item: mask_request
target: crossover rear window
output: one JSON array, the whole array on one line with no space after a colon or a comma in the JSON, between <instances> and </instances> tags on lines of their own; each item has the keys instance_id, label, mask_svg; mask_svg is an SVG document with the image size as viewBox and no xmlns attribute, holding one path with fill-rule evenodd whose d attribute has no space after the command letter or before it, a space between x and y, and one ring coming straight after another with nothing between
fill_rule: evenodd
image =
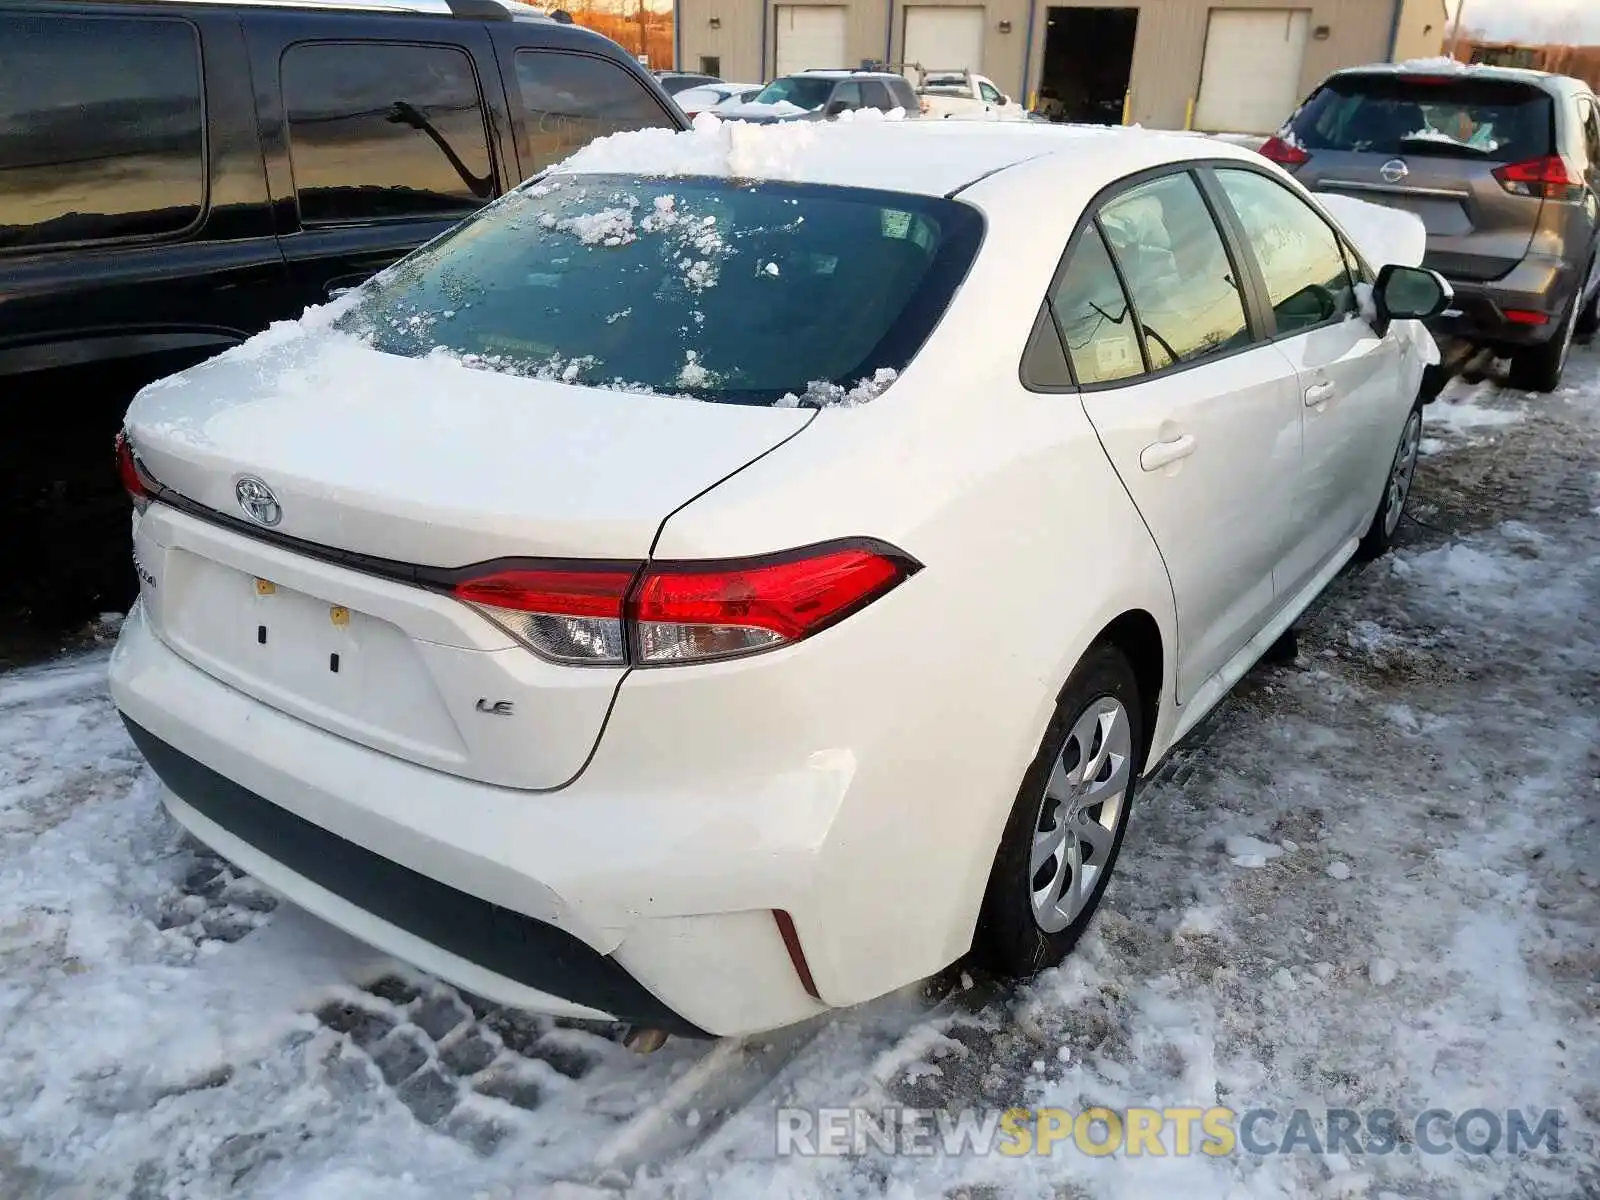
<instances>
[{"instance_id":1,"label":"crossover rear window","mask_svg":"<svg viewBox=\"0 0 1600 1200\"><path fill-rule=\"evenodd\" d=\"M1538 88L1517 81L1473 78L1470 71L1446 76L1409 78L1395 75L1353 75L1337 77L1318 89L1290 125L1297 143L1308 151L1330 150L1415 155L1445 155L1492 162L1521 162L1553 153L1553 107L1550 97Z\"/></svg>"},{"instance_id":2,"label":"crossover rear window","mask_svg":"<svg viewBox=\"0 0 1600 1200\"><path fill-rule=\"evenodd\" d=\"M375 279L339 324L386 352L415 357L442 351L472 366L563 382L680 394L709 401L766 405L865 399L909 362L943 314L977 250L983 225L977 210L953 200L860 189L717 179L555 175L517 190Z\"/></svg>"}]
</instances>

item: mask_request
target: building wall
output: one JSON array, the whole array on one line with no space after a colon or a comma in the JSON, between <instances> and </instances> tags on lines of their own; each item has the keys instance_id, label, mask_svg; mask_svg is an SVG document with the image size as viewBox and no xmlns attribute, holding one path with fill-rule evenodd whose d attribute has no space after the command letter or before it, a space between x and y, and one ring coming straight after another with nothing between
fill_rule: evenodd
<instances>
[{"instance_id":1,"label":"building wall","mask_svg":"<svg viewBox=\"0 0 1600 1200\"><path fill-rule=\"evenodd\" d=\"M1407 58L1439 53L1443 37L1443 0L1209 0L1111 0L1111 5L1139 9L1131 78L1130 120L1148 127L1183 128L1191 101L1198 96L1209 10L1215 7L1309 10L1313 36L1306 48L1300 90L1303 97L1327 74L1338 67L1388 60L1396 3L1402 3L1400 57ZM764 83L773 70L775 0L678 0L677 16L683 68L697 70L700 55L719 55L724 79ZM987 0L983 72L1021 103L1031 103L1041 75L1049 7L1108 7L1102 0ZM904 0L850 0L847 30L848 62L901 60L904 38ZM928 4L969 4L972 0L916 0ZM998 31L1002 20L1012 23L1009 34ZM1314 34L1326 26L1325 38ZM721 27L710 28L713 16Z\"/></svg>"},{"instance_id":2,"label":"building wall","mask_svg":"<svg viewBox=\"0 0 1600 1200\"><path fill-rule=\"evenodd\" d=\"M1448 31L1449 17L1443 0L1404 0L1394 56L1396 61L1435 57L1442 55Z\"/></svg>"},{"instance_id":3,"label":"building wall","mask_svg":"<svg viewBox=\"0 0 1600 1200\"><path fill-rule=\"evenodd\" d=\"M1022 80L1028 37L1029 0L989 0L986 4L982 64L972 64L969 69L988 76L1005 92L1020 103L1025 102ZM913 0L909 3L896 0L888 62L903 63L905 51L905 13L908 8L929 7L975 7L975 0ZM1009 32L1000 32L1001 22L1010 22ZM1036 22L1043 25L1043 4ZM932 63L925 66L955 65Z\"/></svg>"}]
</instances>

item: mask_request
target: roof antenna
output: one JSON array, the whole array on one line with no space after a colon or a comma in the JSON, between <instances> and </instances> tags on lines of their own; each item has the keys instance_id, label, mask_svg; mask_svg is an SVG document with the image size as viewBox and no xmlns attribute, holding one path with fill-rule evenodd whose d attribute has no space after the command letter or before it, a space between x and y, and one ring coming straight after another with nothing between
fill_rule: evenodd
<instances>
[{"instance_id":1,"label":"roof antenna","mask_svg":"<svg viewBox=\"0 0 1600 1200\"><path fill-rule=\"evenodd\" d=\"M550 17L558 23L565 24L573 24L573 19L570 13L562 9L557 9L550 12Z\"/></svg>"}]
</instances>

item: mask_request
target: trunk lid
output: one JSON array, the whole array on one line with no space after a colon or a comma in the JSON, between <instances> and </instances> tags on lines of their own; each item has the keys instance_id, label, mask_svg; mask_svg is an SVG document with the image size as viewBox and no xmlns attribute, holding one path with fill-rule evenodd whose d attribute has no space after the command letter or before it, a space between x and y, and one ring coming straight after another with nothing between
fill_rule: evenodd
<instances>
[{"instance_id":1,"label":"trunk lid","mask_svg":"<svg viewBox=\"0 0 1600 1200\"><path fill-rule=\"evenodd\" d=\"M270 706L374 749L484 782L527 788L556 788L576 777L598 737L623 669L567 666L544 661L466 604L405 581L405 564L452 568L507 557L644 559L669 513L805 427L811 410L711 404L519 378L461 366L446 358L406 359L378 352L345 335L290 327L145 389L130 408L126 428L144 467L165 489L233 521L223 524L160 502L141 519L136 545L147 613L158 635L194 666ZM245 476L270 487L282 515L256 532L235 491Z\"/></svg>"},{"instance_id":2,"label":"trunk lid","mask_svg":"<svg viewBox=\"0 0 1600 1200\"><path fill-rule=\"evenodd\" d=\"M1438 76L1401 72L1339 74L1316 92L1290 123L1294 143L1311 156L1295 173L1307 187L1407 210L1422 219L1428 234L1426 265L1457 281L1489 281L1506 276L1526 254L1541 221L1542 199L1508 193L1494 173L1497 168L1550 155L1554 145L1554 110L1550 96L1531 83L1477 75L1471 71L1447 71Z\"/></svg>"},{"instance_id":3,"label":"trunk lid","mask_svg":"<svg viewBox=\"0 0 1600 1200\"><path fill-rule=\"evenodd\" d=\"M810 410L711 404L542 381L464 367L442 354L415 360L379 352L339 333L311 333L262 347L253 342L144 390L128 411L127 426L144 463L159 482L200 505L231 517L243 517L235 486L243 475L264 481L282 509L274 533L337 549L415 564L452 567L508 556L644 558L663 519L675 508L804 427Z\"/></svg>"}]
</instances>

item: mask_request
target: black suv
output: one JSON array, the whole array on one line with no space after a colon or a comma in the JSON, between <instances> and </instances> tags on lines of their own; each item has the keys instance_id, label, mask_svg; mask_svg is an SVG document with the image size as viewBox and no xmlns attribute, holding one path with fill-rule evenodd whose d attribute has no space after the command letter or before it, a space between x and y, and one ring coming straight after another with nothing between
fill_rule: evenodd
<instances>
[{"instance_id":1,"label":"black suv","mask_svg":"<svg viewBox=\"0 0 1600 1200\"><path fill-rule=\"evenodd\" d=\"M509 0L378 0L212 3L189 0L0 0L0 391L9 435L0 439L0 608L73 620L132 599L125 507L104 463L131 392L350 288L490 200L601 134L649 126L684 128L685 120L647 71L619 46L602 36Z\"/></svg>"}]
</instances>

